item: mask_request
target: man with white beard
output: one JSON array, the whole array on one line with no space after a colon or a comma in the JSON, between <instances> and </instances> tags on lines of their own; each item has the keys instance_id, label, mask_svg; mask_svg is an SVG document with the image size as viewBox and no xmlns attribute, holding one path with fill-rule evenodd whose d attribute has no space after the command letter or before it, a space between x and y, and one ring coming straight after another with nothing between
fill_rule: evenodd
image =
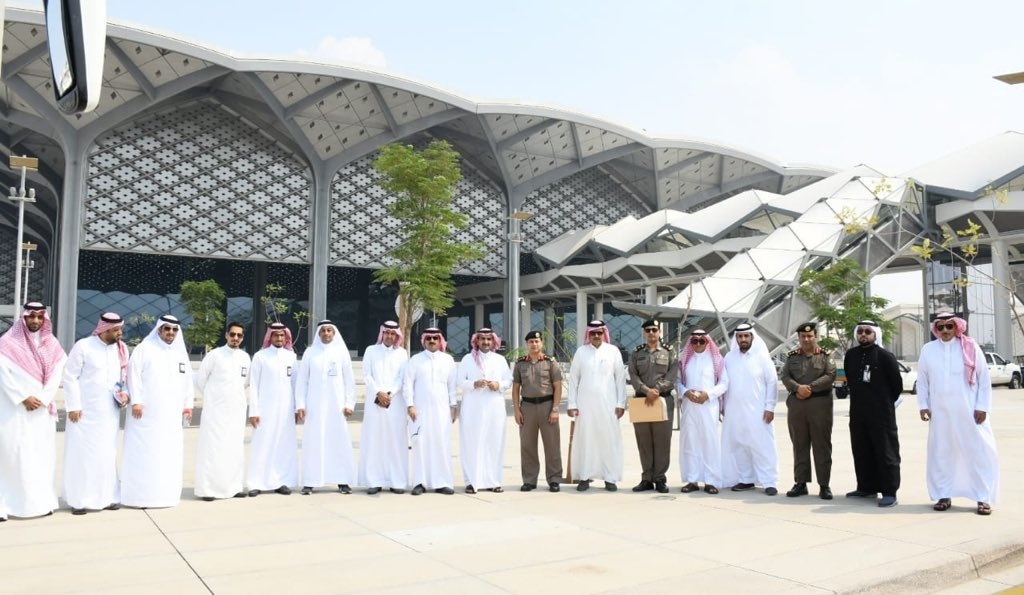
<instances>
[{"instance_id":1,"label":"man with white beard","mask_svg":"<svg viewBox=\"0 0 1024 595\"><path fill-rule=\"evenodd\" d=\"M291 495L291 487L298 484L298 451L296 431L296 416L292 377L297 358L292 348L292 337L289 329L282 323L276 322L269 325L260 351L253 356L250 374L249 423L253 427L246 481L250 497L258 496L263 491L274 491L283 495Z\"/></svg>"},{"instance_id":2,"label":"man with white beard","mask_svg":"<svg viewBox=\"0 0 1024 595\"><path fill-rule=\"evenodd\" d=\"M128 383L131 402L131 413L126 419L121 479L121 499L123 505L141 508L174 506L179 504L183 482L184 439L182 420L190 421L194 398L192 368L177 317L165 315L159 318L152 331L132 352L128 368Z\"/></svg>"},{"instance_id":3,"label":"man with white beard","mask_svg":"<svg viewBox=\"0 0 1024 595\"><path fill-rule=\"evenodd\" d=\"M460 452L466 493L473 494L479 489L502 493L502 478L504 447L506 432L506 411L504 393L512 384L512 371L505 359L494 351L500 348L501 340L489 327L479 329L471 338L472 351L462 359L457 372L458 383L462 390L462 402L460 410Z\"/></svg>"},{"instance_id":4,"label":"man with white beard","mask_svg":"<svg viewBox=\"0 0 1024 595\"><path fill-rule=\"evenodd\" d=\"M588 343L579 347L574 354L570 368L567 413L577 421L571 462L572 479L580 479L576 491L587 491L593 479L602 478L606 491L616 491L623 472L623 452L619 420L624 413L626 404L626 386L623 361L620 351L611 344L607 326L601 319L588 323Z\"/></svg>"},{"instance_id":5,"label":"man with white beard","mask_svg":"<svg viewBox=\"0 0 1024 595\"><path fill-rule=\"evenodd\" d=\"M203 409L196 455L195 484L195 495L205 501L234 497L245 497L244 482L245 465L244 450L248 384L251 359L240 346L244 338L244 328L240 323L230 322L225 333L226 344L207 353L202 362L196 380L197 386L203 395Z\"/></svg>"},{"instance_id":6,"label":"man with white beard","mask_svg":"<svg viewBox=\"0 0 1024 595\"><path fill-rule=\"evenodd\" d=\"M395 494L404 493L408 486L408 421L405 402L401 395L402 372L409 355L402 345L403 337L398 322L386 321L380 327L377 343L366 349L363 360L363 371L366 395L360 447L358 485L368 486L367 494L378 494L385 487Z\"/></svg>"},{"instance_id":7,"label":"man with white beard","mask_svg":"<svg viewBox=\"0 0 1024 595\"><path fill-rule=\"evenodd\" d=\"M918 399L921 419L929 423L927 450L927 486L930 497L935 500L933 510L944 511L951 508L951 497L965 497L977 502L976 513L985 516L990 515L998 494L999 474L998 452L988 414L991 408L991 380L983 352L975 340L966 334L966 321L950 313L936 315L932 330L937 339L924 345L921 350L918 369Z\"/></svg>"},{"instance_id":8,"label":"man with white beard","mask_svg":"<svg viewBox=\"0 0 1024 595\"><path fill-rule=\"evenodd\" d=\"M54 482L56 459L55 449L57 412L54 402L67 356L52 333L52 325L45 307L41 303L32 302L25 305L21 315L0 339L0 521L6 521L8 515L25 518L50 515L58 505Z\"/></svg>"},{"instance_id":9,"label":"man with white beard","mask_svg":"<svg viewBox=\"0 0 1024 595\"><path fill-rule=\"evenodd\" d=\"M124 321L117 313L104 313L91 336L78 340L71 350L64 371L63 388L68 423L65 432L64 480L64 497L74 515L83 515L89 510L117 510L120 502L120 489L117 471L117 440L120 422L120 409L128 404L127 380L128 350L122 338Z\"/></svg>"},{"instance_id":10,"label":"man with white beard","mask_svg":"<svg viewBox=\"0 0 1024 595\"><path fill-rule=\"evenodd\" d=\"M766 495L776 496L778 474L773 422L778 390L775 368L766 345L750 324L743 323L735 329L728 352L724 359L724 366L728 381L728 389L725 395L721 453L723 486L732 484L731 491L747 491L761 484Z\"/></svg>"},{"instance_id":11,"label":"man with white beard","mask_svg":"<svg viewBox=\"0 0 1024 595\"><path fill-rule=\"evenodd\" d=\"M721 485L721 440L719 433L720 399L728 387L728 375L724 368L724 362L718 348L706 331L695 328L680 360L677 393L680 404L680 423L679 462L681 478L685 485L681 488L681 492L688 493L699 490L698 482L704 482L704 492L710 494L720 493L716 485Z\"/></svg>"},{"instance_id":12,"label":"man with white beard","mask_svg":"<svg viewBox=\"0 0 1024 595\"><path fill-rule=\"evenodd\" d=\"M356 400L355 380L349 351L336 326L328 319L318 323L314 343L305 353L299 369L295 390L297 420L304 423L301 462L303 495L311 494L314 488L335 483L342 494L351 494L351 485L357 478L352 443L346 420L353 414Z\"/></svg>"},{"instance_id":13,"label":"man with white beard","mask_svg":"<svg viewBox=\"0 0 1024 595\"><path fill-rule=\"evenodd\" d=\"M421 343L425 350L413 356L406 365L402 390L411 424L413 496L421 495L429 489L447 495L454 495L451 459L451 426L457 418L456 375L456 365L452 356L446 353L446 343L439 328L430 327L421 334Z\"/></svg>"}]
</instances>

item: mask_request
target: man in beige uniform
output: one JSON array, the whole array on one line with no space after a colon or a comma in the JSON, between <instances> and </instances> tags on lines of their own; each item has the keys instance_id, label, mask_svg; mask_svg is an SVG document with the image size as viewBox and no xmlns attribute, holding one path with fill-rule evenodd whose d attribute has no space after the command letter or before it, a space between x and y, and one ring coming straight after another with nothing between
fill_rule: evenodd
<instances>
[{"instance_id":1,"label":"man in beige uniform","mask_svg":"<svg viewBox=\"0 0 1024 595\"><path fill-rule=\"evenodd\" d=\"M634 493L656 489L660 493L668 493L666 474L670 463L673 410L672 390L678 374L678 357L674 350L661 342L660 326L656 320L648 320L642 323L645 343L638 346L630 356L628 367L631 385L635 392L634 398L645 398L648 406L665 408L667 416L665 421L655 422L635 423L634 428L642 469L642 481L633 488Z\"/></svg>"},{"instance_id":2,"label":"man in beige uniform","mask_svg":"<svg viewBox=\"0 0 1024 595\"><path fill-rule=\"evenodd\" d=\"M539 466L537 435L539 431L544 446L546 479L551 492L559 492L562 469L558 410L561 398L562 371L556 361L543 353L543 341L540 331L530 331L525 337L529 353L515 363L513 373L512 398L515 421L520 428L522 484L521 491L530 491L536 488Z\"/></svg>"}]
</instances>

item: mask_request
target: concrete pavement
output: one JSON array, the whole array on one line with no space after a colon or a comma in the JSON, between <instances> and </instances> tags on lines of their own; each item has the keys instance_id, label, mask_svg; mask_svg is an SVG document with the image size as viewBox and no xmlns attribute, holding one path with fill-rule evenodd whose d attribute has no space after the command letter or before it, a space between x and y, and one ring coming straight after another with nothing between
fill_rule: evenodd
<instances>
[{"instance_id":1,"label":"concrete pavement","mask_svg":"<svg viewBox=\"0 0 1024 595\"><path fill-rule=\"evenodd\" d=\"M629 492L640 476L632 428L624 419L621 425L625 456L625 476L617 493L605 492L598 481L584 494L564 485L562 493L520 492L518 435L510 417L505 452L505 493L462 494L461 471L455 446L456 496L366 495L364 489L347 496L327 490L308 496L271 494L206 503L195 499L191 491L197 429L186 431L185 492L180 506L170 509L104 511L74 518L66 508L49 517L0 523L0 590L6 593L240 593L451 592L484 593L756 592L761 593L902 592L994 593L1024 581L1024 472L1019 462L1024 454L1024 390L995 389L993 419L1001 457L1001 494L991 517L976 516L973 502L955 500L952 510L933 512L924 483L926 424L918 420L913 396L899 409L903 483L895 509L880 509L872 501L844 499L843 494L855 486L847 429L847 401L836 401L832 502L809 497L787 498L782 494L792 485L792 459L783 403L777 408L776 431L780 467L779 496L769 497L761 491L681 494L674 444L669 495ZM563 459L570 422L562 416ZM357 445L362 424L351 422ZM63 453L63 434L59 434L58 452Z\"/></svg>"}]
</instances>

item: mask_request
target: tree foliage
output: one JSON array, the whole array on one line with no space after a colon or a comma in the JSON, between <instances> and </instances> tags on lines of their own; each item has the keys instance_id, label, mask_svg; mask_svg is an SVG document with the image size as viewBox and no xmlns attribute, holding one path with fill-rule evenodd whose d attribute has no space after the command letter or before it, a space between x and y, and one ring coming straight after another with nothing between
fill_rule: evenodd
<instances>
[{"instance_id":1,"label":"tree foliage","mask_svg":"<svg viewBox=\"0 0 1024 595\"><path fill-rule=\"evenodd\" d=\"M225 317L223 306L225 298L225 293L216 281L212 279L202 281L184 281L180 287L181 299L186 311L193 319L184 336L189 346L204 346L207 351L215 346L222 334Z\"/></svg>"},{"instance_id":2,"label":"tree foliage","mask_svg":"<svg viewBox=\"0 0 1024 595\"><path fill-rule=\"evenodd\" d=\"M863 320L872 320L881 326L883 334L895 332L895 324L882 319L882 311L889 301L880 297L866 297L869 276L854 260L847 258L836 261L826 268L819 270L805 269L801 275L801 284L797 291L799 296L810 306L814 318L819 324L819 343L822 347L845 350L849 348L853 330L857 323ZM825 332L820 329L823 325Z\"/></svg>"},{"instance_id":3,"label":"tree foliage","mask_svg":"<svg viewBox=\"0 0 1024 595\"><path fill-rule=\"evenodd\" d=\"M399 323L408 339L414 311L418 306L442 316L452 304L455 287L452 275L460 264L483 257L481 246L456 242L452 237L455 231L468 227L470 217L453 209L453 192L461 177L459 155L446 141L434 141L420 151L407 144L386 145L374 162L374 168L384 176L382 186L397 197L388 207L389 215L401 221L401 243L388 253L394 263L374 272L374 279L379 283L398 284L400 306Z\"/></svg>"}]
</instances>

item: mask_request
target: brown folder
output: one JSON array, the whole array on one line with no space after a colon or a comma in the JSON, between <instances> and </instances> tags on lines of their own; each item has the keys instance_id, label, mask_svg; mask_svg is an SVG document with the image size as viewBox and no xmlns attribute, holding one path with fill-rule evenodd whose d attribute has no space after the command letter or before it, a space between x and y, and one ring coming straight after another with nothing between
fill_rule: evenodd
<instances>
[{"instance_id":1,"label":"brown folder","mask_svg":"<svg viewBox=\"0 0 1024 595\"><path fill-rule=\"evenodd\" d=\"M647 407L645 398L628 398L628 408L630 420L632 424L641 423L661 422L667 420L667 408L665 398L659 398L657 403Z\"/></svg>"}]
</instances>

